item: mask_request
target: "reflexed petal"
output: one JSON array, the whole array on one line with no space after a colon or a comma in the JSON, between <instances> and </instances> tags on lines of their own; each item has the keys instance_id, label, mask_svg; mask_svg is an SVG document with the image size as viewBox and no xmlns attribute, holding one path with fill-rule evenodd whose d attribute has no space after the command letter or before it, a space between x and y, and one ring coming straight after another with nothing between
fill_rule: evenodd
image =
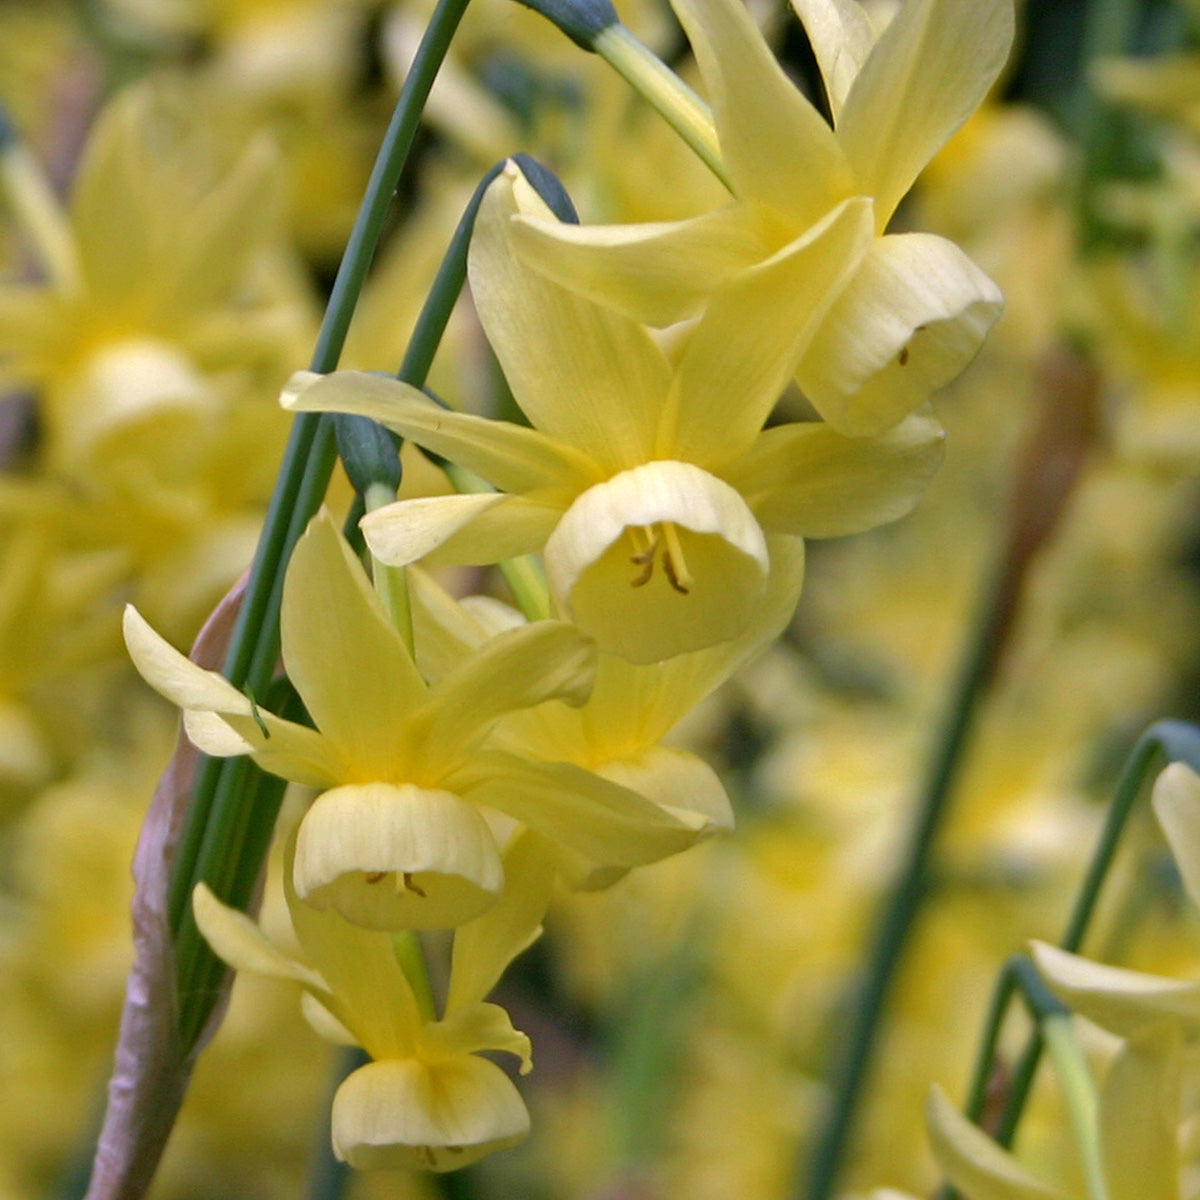
<instances>
[{"instance_id":1,"label":"reflexed petal","mask_svg":"<svg viewBox=\"0 0 1200 1200\"><path fill-rule=\"evenodd\" d=\"M308 991L301 994L301 1011L306 1021L317 1035L335 1045L353 1047L360 1046L358 1038L346 1028L344 1024Z\"/></svg>"},{"instance_id":2,"label":"reflexed petal","mask_svg":"<svg viewBox=\"0 0 1200 1200\"><path fill-rule=\"evenodd\" d=\"M366 515L360 523L371 552L381 561L394 566L406 566L428 556L442 562L477 565L498 562L540 549L563 510L501 493L470 493L455 495L406 499L380 508Z\"/></svg>"},{"instance_id":3,"label":"reflexed petal","mask_svg":"<svg viewBox=\"0 0 1200 1200\"><path fill-rule=\"evenodd\" d=\"M145 620L131 604L126 604L123 617L123 629L126 646L135 667L148 684L172 703L184 709L250 714L251 706L246 697L217 672L204 669L166 642Z\"/></svg>"},{"instance_id":4,"label":"reflexed petal","mask_svg":"<svg viewBox=\"0 0 1200 1200\"><path fill-rule=\"evenodd\" d=\"M596 655L594 643L571 624L558 621L538 621L500 633L449 670L432 691L423 721L430 772L460 756L496 719L506 713L557 698L576 705L585 701L594 683Z\"/></svg>"},{"instance_id":5,"label":"reflexed petal","mask_svg":"<svg viewBox=\"0 0 1200 1200\"><path fill-rule=\"evenodd\" d=\"M580 627L595 638L600 648L635 662L649 663L734 638L749 626L763 595L769 560L764 535L740 495L723 482L690 463L658 461L624 472L584 492L566 513L546 544L545 561L549 586Z\"/></svg>"},{"instance_id":6,"label":"reflexed petal","mask_svg":"<svg viewBox=\"0 0 1200 1200\"><path fill-rule=\"evenodd\" d=\"M596 472L584 455L524 426L448 410L407 384L375 374L346 371L325 376L307 372L293 373L281 396L281 405L290 411L321 411L348 412L370 417L408 439L474 472L504 492L516 492L555 487L573 487L594 477Z\"/></svg>"},{"instance_id":7,"label":"reflexed petal","mask_svg":"<svg viewBox=\"0 0 1200 1200\"><path fill-rule=\"evenodd\" d=\"M868 530L908 514L940 466L944 453L944 430L929 414L913 414L884 435L870 438L848 438L820 422L778 426L764 431L750 452L725 476L746 498L764 530L804 537L835 537Z\"/></svg>"},{"instance_id":8,"label":"reflexed petal","mask_svg":"<svg viewBox=\"0 0 1200 1200\"><path fill-rule=\"evenodd\" d=\"M449 990L446 1005L447 1014L482 1001L495 986L506 967L536 939L541 930L541 921L549 903L555 876L554 860L547 844L537 835L524 831L515 837L504 855L505 889L499 901L480 917L458 928L455 933Z\"/></svg>"},{"instance_id":9,"label":"reflexed petal","mask_svg":"<svg viewBox=\"0 0 1200 1200\"><path fill-rule=\"evenodd\" d=\"M1109 1067L1101 1093L1099 1108L1100 1143L1109 1200L1178 1200L1181 1195L1178 1133L1180 1118L1180 1047L1177 1032L1168 1027L1158 1026L1126 1042Z\"/></svg>"},{"instance_id":10,"label":"reflexed petal","mask_svg":"<svg viewBox=\"0 0 1200 1200\"><path fill-rule=\"evenodd\" d=\"M678 368L671 396L677 407L665 409L659 432L659 457L678 457L704 465L723 462L745 450L755 438L815 335L825 328L829 309L873 243L870 201L853 199L835 209L800 237L773 256L740 274L714 295L703 317L692 331Z\"/></svg>"},{"instance_id":11,"label":"reflexed petal","mask_svg":"<svg viewBox=\"0 0 1200 1200\"><path fill-rule=\"evenodd\" d=\"M671 371L663 354L643 326L572 293L524 264L514 253L510 236L510 218L519 212L552 220L552 215L512 163L490 186L480 207L469 257L470 284L479 316L515 398L534 426L548 437L582 451L607 473L645 460L652 451L657 412L667 392ZM485 471L481 475L509 491Z\"/></svg>"},{"instance_id":12,"label":"reflexed petal","mask_svg":"<svg viewBox=\"0 0 1200 1200\"><path fill-rule=\"evenodd\" d=\"M449 1012L445 1020L424 1026L418 1053L428 1062L483 1051L501 1051L512 1054L521 1061L520 1074L526 1074L532 1067L532 1047L529 1037L513 1028L508 1012L498 1005L489 1003L474 1003L464 1007L459 1007Z\"/></svg>"},{"instance_id":13,"label":"reflexed petal","mask_svg":"<svg viewBox=\"0 0 1200 1200\"><path fill-rule=\"evenodd\" d=\"M652 862L691 846L697 839L699 832L631 790L615 784L579 767L563 763L537 763L497 751L479 755L473 767L476 779L463 785L472 799L509 814L555 843L575 850L596 864L626 867Z\"/></svg>"},{"instance_id":14,"label":"reflexed petal","mask_svg":"<svg viewBox=\"0 0 1200 1200\"><path fill-rule=\"evenodd\" d=\"M616 310L637 321L654 326L667 326L698 312L715 289L733 273L762 259L768 252L757 231L752 211L736 203L682 222L651 224L586 226L547 221L519 215L512 220L511 243L524 263L570 291Z\"/></svg>"},{"instance_id":15,"label":"reflexed petal","mask_svg":"<svg viewBox=\"0 0 1200 1200\"><path fill-rule=\"evenodd\" d=\"M1165 833L1186 889L1194 904L1200 907L1200 776L1183 762L1173 762L1160 773L1154 784L1152 801L1155 813Z\"/></svg>"},{"instance_id":16,"label":"reflexed petal","mask_svg":"<svg viewBox=\"0 0 1200 1200\"><path fill-rule=\"evenodd\" d=\"M852 192L848 167L833 131L782 70L741 0L673 0L673 7L688 36L710 94L721 147L722 159L740 199L758 200L789 214L801 228L816 220Z\"/></svg>"},{"instance_id":17,"label":"reflexed petal","mask_svg":"<svg viewBox=\"0 0 1200 1200\"><path fill-rule=\"evenodd\" d=\"M324 510L313 519L292 552L283 589L281 628L284 666L319 730L341 750L359 778L387 778L406 749L402 734L413 709L425 699L426 689L397 630L393 626L360 564Z\"/></svg>"},{"instance_id":18,"label":"reflexed petal","mask_svg":"<svg viewBox=\"0 0 1200 1200\"><path fill-rule=\"evenodd\" d=\"M259 926L245 914L219 901L205 883L198 883L193 892L193 911L198 928L215 954L234 969L293 982L322 995L327 995L328 985L319 974L278 950L265 936Z\"/></svg>"},{"instance_id":19,"label":"reflexed petal","mask_svg":"<svg viewBox=\"0 0 1200 1200\"><path fill-rule=\"evenodd\" d=\"M935 235L913 233L877 238L825 317L797 371L796 381L824 418L841 431L855 436L882 432L926 400L932 391L953 379L971 361L1003 307L998 287L952 243Z\"/></svg>"},{"instance_id":20,"label":"reflexed petal","mask_svg":"<svg viewBox=\"0 0 1200 1200\"><path fill-rule=\"evenodd\" d=\"M321 795L301 822L297 838L294 874L297 897L319 910L334 909L349 921L374 930L449 928L474 918L495 902L503 884L503 870L494 837L476 808L452 793L413 786L375 783L339 787Z\"/></svg>"},{"instance_id":21,"label":"reflexed petal","mask_svg":"<svg viewBox=\"0 0 1200 1200\"><path fill-rule=\"evenodd\" d=\"M197 710L190 710L183 713L184 728L190 741L205 753L215 757L230 757L254 752L254 744L240 735L219 714Z\"/></svg>"},{"instance_id":22,"label":"reflexed petal","mask_svg":"<svg viewBox=\"0 0 1200 1200\"><path fill-rule=\"evenodd\" d=\"M926 1107L927 1126L934 1154L950 1182L971 1200L1066 1200L1064 1193L1043 1184L1032 1176L1010 1155L954 1108L936 1085L931 1091Z\"/></svg>"},{"instance_id":23,"label":"reflexed petal","mask_svg":"<svg viewBox=\"0 0 1200 1200\"><path fill-rule=\"evenodd\" d=\"M803 24L818 62L836 127L845 98L874 45L876 37L867 13L857 0L792 0L793 7Z\"/></svg>"},{"instance_id":24,"label":"reflexed petal","mask_svg":"<svg viewBox=\"0 0 1200 1200\"><path fill-rule=\"evenodd\" d=\"M341 1084L334 1098L331 1117L333 1146L336 1156L357 1169L402 1168L448 1170L467 1165L491 1152L515 1144L529 1132L529 1115L514 1085L498 1066L472 1054L453 1060L427 1064L415 1059L374 1062L358 1069Z\"/></svg>"},{"instance_id":25,"label":"reflexed petal","mask_svg":"<svg viewBox=\"0 0 1200 1200\"><path fill-rule=\"evenodd\" d=\"M1177 1024L1187 1037L1200 1036L1200 983L1161 977L1093 962L1040 942L1033 941L1030 948L1036 965L1054 992L1075 1012L1120 1037L1134 1036L1149 1026L1166 1020Z\"/></svg>"},{"instance_id":26,"label":"reflexed petal","mask_svg":"<svg viewBox=\"0 0 1200 1200\"><path fill-rule=\"evenodd\" d=\"M196 745L205 752L221 756L250 752L263 770L311 786L326 786L342 779L347 768L340 755L317 731L284 720L265 710L258 709L223 677L197 665L162 639L130 605L124 615L125 641L135 666L154 689L185 710L185 727L197 736ZM221 724L210 719L190 719L190 714L216 713Z\"/></svg>"},{"instance_id":27,"label":"reflexed petal","mask_svg":"<svg viewBox=\"0 0 1200 1200\"><path fill-rule=\"evenodd\" d=\"M709 765L692 753L663 746L653 746L637 759L609 761L594 768L597 774L648 799L701 834L732 830L734 823L734 815L725 789L719 778Z\"/></svg>"},{"instance_id":28,"label":"reflexed petal","mask_svg":"<svg viewBox=\"0 0 1200 1200\"><path fill-rule=\"evenodd\" d=\"M857 190L875 197L880 231L925 165L980 104L1005 63L1014 36L1013 0L907 0L880 36L845 100L838 125L838 136L854 173Z\"/></svg>"}]
</instances>

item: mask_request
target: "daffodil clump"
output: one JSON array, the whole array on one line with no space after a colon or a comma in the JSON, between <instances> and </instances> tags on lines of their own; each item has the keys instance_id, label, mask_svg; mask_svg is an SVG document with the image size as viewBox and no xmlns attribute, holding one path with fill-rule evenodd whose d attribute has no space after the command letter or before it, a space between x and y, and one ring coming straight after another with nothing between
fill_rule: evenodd
<instances>
[{"instance_id":1,"label":"daffodil clump","mask_svg":"<svg viewBox=\"0 0 1200 1200\"><path fill-rule=\"evenodd\" d=\"M778 147L748 148L751 122L781 100L773 57L737 3L679 10L718 101L719 177L736 181L737 201L665 235L666 250L640 231L641 269L621 247L596 252L619 277L623 301L613 308L580 268L544 269L554 256L529 235L571 234L517 163L509 163L481 198L467 266L475 311L528 426L475 415L373 374L297 375L284 393L285 408L369 417L449 463L460 493L376 504L362 521L377 591L327 516L318 516L292 553L282 594L282 664L313 726L282 719L224 679L178 654L131 608L125 638L141 674L184 711L188 737L211 756L249 755L263 769L318 792L297 828L286 866L291 920L311 965L290 966L205 886L196 891L196 922L227 963L291 977L306 989L306 1011L318 1031L363 1047L374 1062L346 1078L334 1101L334 1151L353 1165L461 1165L524 1132L524 1110L504 1075L477 1057L480 1050L515 1049L528 1069L530 1052L498 1008L478 1008L505 962L532 938L549 898L506 864L513 853L542 860L537 876L594 888L732 824L730 805L718 778L700 760L660 742L682 716L786 623L801 586L804 538L847 535L896 519L910 509L941 462L942 435L926 397L970 359L999 309L999 292L951 243L882 237L887 218L924 160L970 112L1003 59L1012 20L1006 4L986 6L991 62L982 76L967 70L963 36L927 43L938 16L914 5L892 34L859 48L865 112L838 128L849 147L876 106L924 105L904 87L923 55L958 54L952 77L972 79L916 140L908 162L889 175L866 151L846 150L790 87ZM527 612L481 620L412 568L417 563L492 564L541 553L546 576L517 594ZM802 367L850 380L849 349L867 340L902 371L902 400L877 376L880 362L843 387L857 399L824 402ZM413 931L456 930L450 990L441 1007L420 1002L424 976ZM455 984L512 904L527 914L480 984L459 998ZM780 395L795 376L828 418L766 425ZM816 147L827 166L799 187L803 158ZM395 996L394 1016L371 1015L364 996ZM823 62L833 81L834 40L818 16ZM795 163L797 188L780 187L779 164ZM666 339L651 327L695 314ZM679 235L696 242L684 256L673 247ZM843 70L838 102L852 90Z\"/></svg>"}]
</instances>

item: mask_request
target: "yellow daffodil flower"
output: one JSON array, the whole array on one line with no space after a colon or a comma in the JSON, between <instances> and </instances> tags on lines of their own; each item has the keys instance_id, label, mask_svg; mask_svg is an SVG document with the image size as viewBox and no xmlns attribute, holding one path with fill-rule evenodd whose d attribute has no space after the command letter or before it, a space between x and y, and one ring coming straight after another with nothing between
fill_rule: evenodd
<instances>
[{"instance_id":1,"label":"yellow daffodil flower","mask_svg":"<svg viewBox=\"0 0 1200 1200\"><path fill-rule=\"evenodd\" d=\"M736 638L750 626L764 595L773 541L857 532L906 513L941 460L941 429L922 414L875 440L845 438L817 422L761 429L794 366L794 355L771 332L778 320L791 327L812 327L870 233L868 204L850 200L816 228L803 248L748 275L696 325L675 363L642 325L575 295L522 265L510 251L511 217L518 212L551 215L514 164L489 188L480 211L470 258L471 286L480 318L532 429L446 410L405 384L367 374L295 375L283 397L285 408L361 412L478 474L501 492L410 500L372 512L362 525L373 553L382 561L402 566L436 550L443 561L487 563L544 548L548 583L561 608L606 651L643 665ZM761 321L745 344L731 338L721 313L754 310ZM785 298L756 286L779 269L790 282Z\"/></svg>"},{"instance_id":2,"label":"yellow daffodil flower","mask_svg":"<svg viewBox=\"0 0 1200 1200\"><path fill-rule=\"evenodd\" d=\"M907 0L879 34L854 0L793 0L814 46L830 100L833 129L780 68L741 0L673 0L708 88L724 172L736 199L709 214L677 223L597 227L557 225L525 212L513 239L528 262L562 284L659 327L702 312L719 313L731 344L759 345L768 339L783 341L792 353L797 383L826 420L848 435L875 434L893 425L964 369L1002 308L999 290L951 241L925 233L883 234L898 204L928 161L980 103L1005 61L1013 34L1012 0ZM820 223L855 202L867 206L874 237L852 248L845 275L813 328L790 318L790 293L807 274L801 264Z\"/></svg>"},{"instance_id":3,"label":"yellow daffodil flower","mask_svg":"<svg viewBox=\"0 0 1200 1200\"><path fill-rule=\"evenodd\" d=\"M587 700L577 708L551 702L508 714L493 727L493 743L513 753L539 761L569 763L630 789L694 829L696 838L733 828L733 814L725 789L715 772L698 756L679 747L663 745L663 739L685 715L784 628L793 611L803 576L802 544L781 547L772 561L772 573L757 620L742 637L658 663L638 666L614 655L598 655L595 685ZM416 637L421 665L436 677L450 670L502 629L522 624L523 618L512 609L483 597L457 603L427 575L413 567L409 580L416 596ZM606 886L628 870L613 859L562 854L562 873L577 886Z\"/></svg>"},{"instance_id":4,"label":"yellow daffodil flower","mask_svg":"<svg viewBox=\"0 0 1200 1200\"><path fill-rule=\"evenodd\" d=\"M1200 982L1164 977L1092 961L1040 942L1032 943L1032 953L1039 970L1055 993L1073 1010L1120 1037L1134 1037L1150 1026L1167 1022L1191 1042L1200 1037ZM1166 766L1155 782L1152 801L1156 816L1165 833L1186 890L1194 905L1200 906L1200 775L1179 761Z\"/></svg>"},{"instance_id":5,"label":"yellow daffodil flower","mask_svg":"<svg viewBox=\"0 0 1200 1200\"><path fill-rule=\"evenodd\" d=\"M1088 1131L1099 1152L1098 1170L1092 1174L1086 1191L1063 1190L1041 1181L954 1108L941 1091L932 1091L926 1112L934 1152L950 1183L969 1200L1182 1200L1179 1141L1180 1109L1179 1042L1173 1030L1158 1025L1125 1042L1108 1066L1093 1116L1094 1128Z\"/></svg>"},{"instance_id":6,"label":"yellow daffodil flower","mask_svg":"<svg viewBox=\"0 0 1200 1200\"><path fill-rule=\"evenodd\" d=\"M512 710L554 699L580 703L593 685L595 652L589 641L564 622L538 622L497 636L429 687L351 552L325 513L316 517L294 551L285 580L282 613L283 664L318 728L297 725L263 711L219 675L196 666L159 637L132 608L126 610L125 637L136 667L154 688L185 710L186 728L195 745L215 756L249 753L264 770L323 790L299 826L295 862L295 888L304 901L372 929L452 927L472 918L494 903L504 883L499 850L485 811L498 810L590 858L616 854L626 867L655 859L693 842L694 831L630 789L564 764L536 764L484 744L492 724Z\"/></svg>"},{"instance_id":7,"label":"yellow daffodil flower","mask_svg":"<svg viewBox=\"0 0 1200 1200\"><path fill-rule=\"evenodd\" d=\"M294 960L277 949L247 916L220 903L203 883L195 889L194 909L198 926L217 954L236 969L286 979L303 988L303 1011L317 1032L335 1043L360 1046L374 1060L351 1073L338 1088L332 1104L332 1140L336 1156L356 1168L420 1167L442 1171L461 1167L520 1140L529 1130L529 1113L507 1073L480 1053L498 1050L518 1057L523 1074L532 1067L529 1038L514 1029L505 1010L484 1000L509 962L538 936L553 880L553 861L537 837L526 833L513 840L503 857L507 884L502 898L487 914L459 928L455 935L447 998L440 1019L423 1005L400 964L390 935L355 927L333 912L320 912L303 903L285 882L292 924L305 961Z\"/></svg>"}]
</instances>

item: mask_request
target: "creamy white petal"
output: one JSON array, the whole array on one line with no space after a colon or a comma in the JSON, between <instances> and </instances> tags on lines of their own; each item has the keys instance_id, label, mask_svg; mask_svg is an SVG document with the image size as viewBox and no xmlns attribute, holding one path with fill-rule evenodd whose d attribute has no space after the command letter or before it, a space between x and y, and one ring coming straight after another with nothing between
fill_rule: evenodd
<instances>
[{"instance_id":1,"label":"creamy white petal","mask_svg":"<svg viewBox=\"0 0 1200 1200\"><path fill-rule=\"evenodd\" d=\"M494 837L477 808L452 793L405 784L370 783L338 787L322 794L300 823L293 875L298 898L321 910L333 908L349 921L374 930L449 928L476 917L495 902L503 885L503 869Z\"/></svg>"},{"instance_id":2,"label":"creamy white petal","mask_svg":"<svg viewBox=\"0 0 1200 1200\"><path fill-rule=\"evenodd\" d=\"M1027 1172L1011 1154L1001 1148L953 1106L938 1087L933 1086L926 1104L926 1120L933 1151L948 1180L971 1200L1066 1200L1065 1194L1042 1183Z\"/></svg>"},{"instance_id":3,"label":"creamy white petal","mask_svg":"<svg viewBox=\"0 0 1200 1200\"><path fill-rule=\"evenodd\" d=\"M928 399L931 393L954 378L974 357L1004 304L998 288L955 244L933 235L914 233L877 238L823 320L797 370L796 381L824 418L839 431L855 436L881 433Z\"/></svg>"},{"instance_id":4,"label":"creamy white petal","mask_svg":"<svg viewBox=\"0 0 1200 1200\"><path fill-rule=\"evenodd\" d=\"M764 534L741 496L727 484L688 462L655 461L622 473L584 492L565 514L546 544L545 561L550 589L581 628L595 638L600 648L634 662L651 663L735 638L749 626L764 592L769 560Z\"/></svg>"},{"instance_id":5,"label":"creamy white petal","mask_svg":"<svg viewBox=\"0 0 1200 1200\"><path fill-rule=\"evenodd\" d=\"M1200 776L1183 762L1175 762L1168 765L1156 779L1153 790L1152 801L1155 813L1165 833L1186 889L1194 904L1200 907Z\"/></svg>"},{"instance_id":6,"label":"creamy white petal","mask_svg":"<svg viewBox=\"0 0 1200 1200\"><path fill-rule=\"evenodd\" d=\"M563 510L529 502L522 497L495 493L472 493L407 499L377 509L363 518L361 526L371 552L381 561L394 566L405 566L429 556L443 562L477 565L498 562L540 549Z\"/></svg>"},{"instance_id":7,"label":"creamy white petal","mask_svg":"<svg viewBox=\"0 0 1200 1200\"><path fill-rule=\"evenodd\" d=\"M845 98L875 43L876 35L865 10L858 0L792 0L792 5L803 24L817 59L836 127Z\"/></svg>"},{"instance_id":8,"label":"creamy white petal","mask_svg":"<svg viewBox=\"0 0 1200 1200\"><path fill-rule=\"evenodd\" d=\"M216 955L237 970L291 981L324 996L328 990L327 984L319 974L296 960L284 954L267 939L258 925L245 914L218 900L206 884L198 883L193 892L193 911L197 927Z\"/></svg>"},{"instance_id":9,"label":"creamy white petal","mask_svg":"<svg viewBox=\"0 0 1200 1200\"><path fill-rule=\"evenodd\" d=\"M493 1151L512 1145L529 1133L529 1115L514 1085L499 1067L475 1055L428 1063L416 1059L380 1061L361 1067L342 1082L334 1098L331 1117L333 1146L336 1156L357 1169L407 1168L449 1170L464 1166Z\"/></svg>"},{"instance_id":10,"label":"creamy white petal","mask_svg":"<svg viewBox=\"0 0 1200 1200\"><path fill-rule=\"evenodd\" d=\"M1189 1037L1200 1037L1200 983L1162 977L1094 962L1035 940L1031 945L1031 952L1038 969L1053 990L1071 1009L1118 1036L1134 1036L1151 1025L1165 1021L1175 1024Z\"/></svg>"}]
</instances>

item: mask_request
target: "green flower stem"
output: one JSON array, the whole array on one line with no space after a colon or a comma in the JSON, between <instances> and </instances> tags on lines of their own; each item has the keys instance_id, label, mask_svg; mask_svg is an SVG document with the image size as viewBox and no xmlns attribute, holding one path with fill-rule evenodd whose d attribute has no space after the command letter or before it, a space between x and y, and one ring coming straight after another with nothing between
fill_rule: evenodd
<instances>
[{"instance_id":1,"label":"green flower stem","mask_svg":"<svg viewBox=\"0 0 1200 1200\"><path fill-rule=\"evenodd\" d=\"M249 898L230 895L230 884L251 874L243 860L243 840L255 849L253 867L260 867L275 815L275 805L265 805L256 813L245 793L253 766L206 763L200 772L180 843L169 896L168 914L175 941L182 1027L198 1033L212 1008L213 994L203 984L220 968L190 919L190 895L197 880L209 881L218 897L237 904ZM322 500L334 462L334 441L329 421L316 414L301 414L295 420L225 664L225 672L230 681L256 695L265 693L274 672L279 650L279 604L284 568L296 540ZM335 368L402 169L407 158L428 93L469 0L439 0L404 86L377 160L334 285L311 364L312 370L325 373Z\"/></svg>"},{"instance_id":2,"label":"green flower stem","mask_svg":"<svg viewBox=\"0 0 1200 1200\"><path fill-rule=\"evenodd\" d=\"M372 556L370 560L375 588L396 628L400 633L411 656L415 655L415 647L410 596L405 568L389 567ZM396 492L386 485L374 484L368 489L365 499L366 511L371 512L395 502Z\"/></svg>"},{"instance_id":3,"label":"green flower stem","mask_svg":"<svg viewBox=\"0 0 1200 1200\"><path fill-rule=\"evenodd\" d=\"M655 108L732 194L734 190L726 174L711 110L701 98L620 22L606 28L594 40L594 50L649 103Z\"/></svg>"},{"instance_id":4,"label":"green flower stem","mask_svg":"<svg viewBox=\"0 0 1200 1200\"><path fill-rule=\"evenodd\" d=\"M1097 1094L1085 1057L1069 1015L1059 1014L1043 1020L1040 1024L1043 1039L1050 1051L1079 1152L1089 1200L1108 1200L1099 1136Z\"/></svg>"},{"instance_id":5,"label":"green flower stem","mask_svg":"<svg viewBox=\"0 0 1200 1200\"><path fill-rule=\"evenodd\" d=\"M1059 946L1072 953L1080 952L1127 822L1143 790L1149 771L1160 754L1169 761L1181 761L1200 771L1200 728L1182 721L1165 720L1152 725L1137 741L1122 771L1098 843ZM998 980L986 1022L980 1051L964 1111L970 1119L980 1124L987 1101L988 1087L994 1071L1000 1032L1016 985L1007 969ZM1000 1115L994 1135L999 1145L1011 1147L1044 1048L1041 1031L1033 1032L1013 1072L1004 1107ZM947 1185L939 1194L941 1200L950 1200L958 1194Z\"/></svg>"},{"instance_id":6,"label":"green flower stem","mask_svg":"<svg viewBox=\"0 0 1200 1200\"><path fill-rule=\"evenodd\" d=\"M910 833L902 870L882 907L865 978L851 1001L848 1030L837 1042L844 1048L832 1074L832 1102L809 1164L806 1200L830 1200L850 1143L859 1102L866 1085L873 1051L896 972L927 892L930 863L978 708L993 675L1014 601L1009 587L999 586L984 589L985 608L977 619L938 736Z\"/></svg>"}]
</instances>

